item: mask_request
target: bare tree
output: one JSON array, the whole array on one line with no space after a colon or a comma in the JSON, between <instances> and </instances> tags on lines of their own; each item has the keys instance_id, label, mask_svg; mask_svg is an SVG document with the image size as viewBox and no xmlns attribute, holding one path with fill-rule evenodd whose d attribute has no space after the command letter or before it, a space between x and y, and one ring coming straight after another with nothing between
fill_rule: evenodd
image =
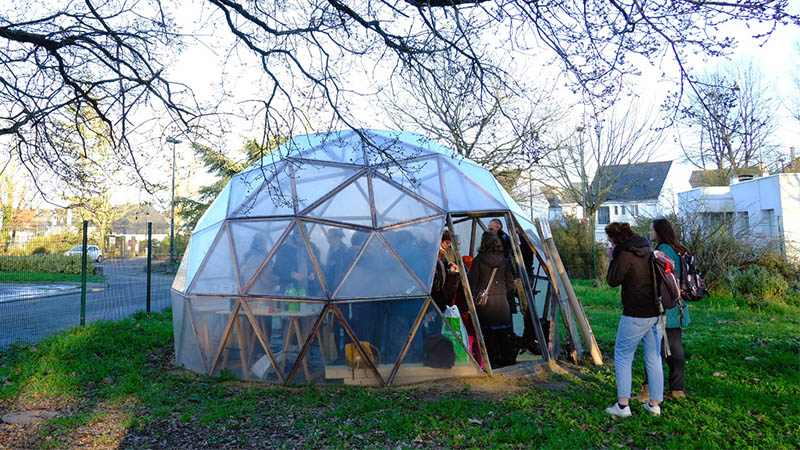
<instances>
[{"instance_id":1,"label":"bare tree","mask_svg":"<svg viewBox=\"0 0 800 450\"><path fill-rule=\"evenodd\" d=\"M688 96L688 105L681 109L682 123L687 126L695 140L688 144L681 143L687 161L699 168L732 169L745 167L760 163L766 164L774 158L775 147L770 144L770 137L777 127L775 114L777 106L770 95L762 74L751 62L739 62L718 69L703 76L697 84L698 91Z\"/></svg>"},{"instance_id":2,"label":"bare tree","mask_svg":"<svg viewBox=\"0 0 800 450\"><path fill-rule=\"evenodd\" d=\"M798 17L787 13L788 0L765 0L653 2L635 0L535 1L431 0L371 1L321 0L266 2L231 0L198 0L202 12L200 33L221 26L235 39L225 54L232 59L253 55L264 77L247 118L264 122L263 146L271 135L292 136L302 130L344 126L359 129L351 108L360 107L358 96L375 94L363 88L365 77L375 78L384 86L396 75L413 68L441 81L450 75L440 69L439 60L455 54L475 71L477 94L487 99L496 95L502 104L513 58L496 62L489 56L499 53L522 56L545 46L571 76L574 88L611 103L622 87L624 76L636 73L636 55L653 62L668 55L678 61L680 79L692 81L684 61L687 54L721 55L729 51L736 41L714 31L729 20L752 23L755 37L765 38L778 24L799 24ZM130 138L142 125L136 118L152 118L167 114L185 128L198 113L181 94L181 86L167 82L162 71L175 51L179 29L160 0L17 0L0 11L0 135L12 135L15 154L34 175L45 172L74 180L74 154L54 144L54 123L82 120L68 114L86 105L113 130L114 154L127 165L138 169L142 155Z\"/></svg>"},{"instance_id":3,"label":"bare tree","mask_svg":"<svg viewBox=\"0 0 800 450\"><path fill-rule=\"evenodd\" d=\"M426 70L414 66L398 75L392 84L392 89L384 91L380 97L387 115L397 129L421 132L454 150L457 155L470 159L487 168L502 182L507 190L511 193L520 174L529 170L546 150L544 136L561 115L551 96L555 87L542 85L534 90L513 77L500 85L488 96L482 94L479 77L474 68L457 56L449 56L437 62L439 72L450 74L445 79L438 78Z\"/></svg>"},{"instance_id":4,"label":"bare tree","mask_svg":"<svg viewBox=\"0 0 800 450\"><path fill-rule=\"evenodd\" d=\"M129 138L154 114L163 113L187 126L196 111L182 105L186 89L167 82L162 73L178 40L173 21L164 13L159 0L108 1L30 0L7 3L0 10L0 134L39 188L48 180L56 178L66 181L62 186L71 187L78 178L86 178L87 164L76 164L83 153L84 131L92 132L92 123L101 123L108 131L114 157L125 166L133 168L134 176L152 187L138 172L142 153ZM78 143L78 147L61 145L66 140Z\"/></svg>"},{"instance_id":5,"label":"bare tree","mask_svg":"<svg viewBox=\"0 0 800 450\"><path fill-rule=\"evenodd\" d=\"M649 161L662 139L662 131L655 126L656 120L649 115L639 112L634 102L626 108L616 107L601 113L585 111L578 126L562 142L561 147L545 156L541 163L542 180L561 193L567 201L575 202L582 207L584 217L593 217L600 206L611 193L620 194L617 184L626 174L625 165ZM616 166L614 170L604 170Z\"/></svg>"}]
</instances>

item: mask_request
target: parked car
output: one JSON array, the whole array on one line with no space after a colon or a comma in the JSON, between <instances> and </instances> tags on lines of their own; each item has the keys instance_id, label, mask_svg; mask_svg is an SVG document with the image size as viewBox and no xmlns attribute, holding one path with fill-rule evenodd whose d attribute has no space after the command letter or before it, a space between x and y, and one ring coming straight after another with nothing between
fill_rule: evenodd
<instances>
[{"instance_id":1,"label":"parked car","mask_svg":"<svg viewBox=\"0 0 800 450\"><path fill-rule=\"evenodd\" d=\"M87 248L87 256L91 259L96 262L101 262L103 259L103 255L101 250L98 246L94 245L89 245ZM83 245L76 245L64 254L68 256L73 255L81 255L83 250Z\"/></svg>"}]
</instances>

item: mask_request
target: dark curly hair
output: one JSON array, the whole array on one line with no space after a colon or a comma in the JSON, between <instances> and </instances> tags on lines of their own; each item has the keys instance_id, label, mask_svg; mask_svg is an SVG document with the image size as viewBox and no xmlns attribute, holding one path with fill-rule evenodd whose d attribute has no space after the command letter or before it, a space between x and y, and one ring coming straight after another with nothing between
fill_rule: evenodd
<instances>
[{"instance_id":1,"label":"dark curly hair","mask_svg":"<svg viewBox=\"0 0 800 450\"><path fill-rule=\"evenodd\" d=\"M612 222L605 226L605 231L609 239L616 245L620 244L636 236L636 233L631 228L630 224L623 222Z\"/></svg>"},{"instance_id":2,"label":"dark curly hair","mask_svg":"<svg viewBox=\"0 0 800 450\"><path fill-rule=\"evenodd\" d=\"M492 231L485 231L482 236L480 246L477 253L496 252L503 252L503 246L498 234Z\"/></svg>"}]
</instances>

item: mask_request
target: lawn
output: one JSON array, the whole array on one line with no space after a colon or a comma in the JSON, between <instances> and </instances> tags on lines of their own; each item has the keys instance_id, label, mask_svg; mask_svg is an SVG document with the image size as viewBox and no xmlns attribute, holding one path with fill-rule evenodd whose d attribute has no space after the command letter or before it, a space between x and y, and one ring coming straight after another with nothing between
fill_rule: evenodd
<instances>
[{"instance_id":1,"label":"lawn","mask_svg":"<svg viewBox=\"0 0 800 450\"><path fill-rule=\"evenodd\" d=\"M800 309L783 306L750 311L731 299L706 299L692 306L692 325L685 330L688 400L663 403L663 417L649 417L639 405L633 405L634 416L624 420L606 415L602 410L616 399L612 362L613 341L620 308L615 290L592 288L588 283L576 282L576 291L583 300L606 363L603 367L566 365L571 375L553 375L545 381L476 378L467 382L431 384L414 388L379 389L344 387L273 387L227 379L210 379L172 367L172 326L169 313L145 315L114 323L97 323L46 340L33 347L15 347L0 355L0 414L19 409L50 408L63 414L39 425L21 426L0 425L0 448L146 448L228 448L303 447L454 448L521 447L568 448L800 448ZM643 368L639 360L633 385L642 382Z\"/></svg>"}]
</instances>

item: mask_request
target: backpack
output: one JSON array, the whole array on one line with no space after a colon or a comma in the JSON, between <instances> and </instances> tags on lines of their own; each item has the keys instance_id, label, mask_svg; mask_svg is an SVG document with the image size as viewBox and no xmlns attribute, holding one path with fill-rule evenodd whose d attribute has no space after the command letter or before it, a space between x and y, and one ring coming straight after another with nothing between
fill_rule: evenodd
<instances>
[{"instance_id":1,"label":"backpack","mask_svg":"<svg viewBox=\"0 0 800 450\"><path fill-rule=\"evenodd\" d=\"M680 284L674 273L675 264L673 260L668 257L662 252L658 251L653 251L650 257L651 267L654 283L654 294L656 301L663 307L663 311L674 308L680 304L681 295Z\"/></svg>"},{"instance_id":2,"label":"backpack","mask_svg":"<svg viewBox=\"0 0 800 450\"><path fill-rule=\"evenodd\" d=\"M423 344L423 365L427 367L449 369L455 365L456 355L453 343L451 340L441 334L434 334L425 338Z\"/></svg>"},{"instance_id":3,"label":"backpack","mask_svg":"<svg viewBox=\"0 0 800 450\"><path fill-rule=\"evenodd\" d=\"M696 257L687 252L680 256L681 272L680 286L682 299L689 301L698 301L708 294L705 283L701 277L698 268L698 263Z\"/></svg>"}]
</instances>

